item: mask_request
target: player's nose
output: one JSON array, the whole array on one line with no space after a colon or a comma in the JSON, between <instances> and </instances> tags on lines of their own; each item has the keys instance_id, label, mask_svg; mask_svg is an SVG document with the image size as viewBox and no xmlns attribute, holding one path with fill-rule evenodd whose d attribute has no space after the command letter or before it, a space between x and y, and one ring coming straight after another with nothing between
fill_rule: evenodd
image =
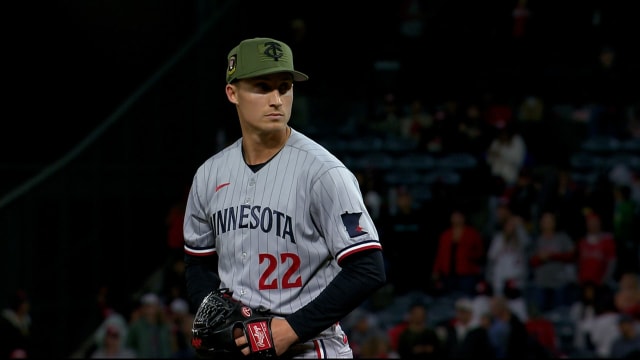
<instances>
[{"instance_id":1,"label":"player's nose","mask_svg":"<svg viewBox=\"0 0 640 360\"><path fill-rule=\"evenodd\" d=\"M274 89L276 90L271 91L269 99L270 99L270 105L275 106L281 106L282 104L282 98L280 93L278 89Z\"/></svg>"}]
</instances>

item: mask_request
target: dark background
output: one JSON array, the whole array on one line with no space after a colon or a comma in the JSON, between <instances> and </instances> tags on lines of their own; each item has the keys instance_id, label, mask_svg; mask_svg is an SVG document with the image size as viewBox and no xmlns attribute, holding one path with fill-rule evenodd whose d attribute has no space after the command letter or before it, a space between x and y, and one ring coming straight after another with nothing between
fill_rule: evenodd
<instances>
[{"instance_id":1,"label":"dark background","mask_svg":"<svg viewBox=\"0 0 640 360\"><path fill-rule=\"evenodd\" d=\"M374 59L413 59L420 62L420 73L407 74L403 81L413 77L426 83L405 82L408 91L426 91L439 98L488 89L523 86L515 82L528 81L528 89L570 100L579 98L579 85L561 92L557 86L565 86L563 79L578 76L577 72L595 59L602 46L615 47L626 65L637 69L637 50L632 45L638 34L632 12L619 1L571 0L557 4L545 1L528 1L532 15L527 24L529 35L526 56L517 57L518 51L511 38L513 0L492 1L488 4L475 1L421 0L425 29L420 47L408 48L398 34L403 2L383 1L376 6L346 8L339 1L308 2L280 1L276 4L257 1L192 0L188 1L55 1L8 5L4 50L6 99L5 110L14 129L6 134L8 143L23 145L5 158L8 163L50 162L69 150L106 118L190 41L198 29L214 18L204 37L188 49L173 66L168 76L177 77L154 85L191 101L193 97L212 96L204 102L223 102L222 89L206 93L223 75L220 67L229 48L244 37L268 35L291 39L290 20L297 17L304 18L308 25L308 34L304 44L296 49L301 68L315 77L309 91L337 91L340 95L358 96L367 91ZM183 99L175 99L167 108L166 118L185 117L185 108L180 106ZM519 64L532 73L515 78L506 74ZM601 14L599 25L593 25L595 10ZM186 87L177 91L178 82ZM185 76L190 66L193 73Z\"/></svg>"},{"instance_id":2,"label":"dark background","mask_svg":"<svg viewBox=\"0 0 640 360\"><path fill-rule=\"evenodd\" d=\"M52 0L45 2L10 2L4 9L3 70L4 101L0 151L0 194L6 201L0 208L0 234L2 261L2 303L15 288L26 288L32 301L33 333L36 355L69 356L97 325L96 294L101 285L115 289L114 299L128 307L130 295L166 260L166 215L172 205L180 198L199 164L239 134L235 114L223 94L227 50L246 37L269 36L291 41L291 19L304 18L309 30L303 43L292 43L298 68L311 76L311 81L300 86L300 92L315 99L329 99L313 110L323 116L318 126L330 128L347 118L350 102L370 102L389 89L374 86L373 64L380 60L401 60L410 65L394 79L394 91L401 95L419 92L435 102L490 91L505 96L530 92L543 95L556 102L587 103L588 99L581 89L589 80L589 69L603 45L615 47L626 70L624 97L638 96L637 20L624 1L530 1L529 37L517 45L511 38L513 1L421 1L425 27L419 46L398 35L403 1L381 1L366 6L336 1L277 1L149 0L127 1ZM602 16L596 26L593 21L596 12Z\"/></svg>"}]
</instances>

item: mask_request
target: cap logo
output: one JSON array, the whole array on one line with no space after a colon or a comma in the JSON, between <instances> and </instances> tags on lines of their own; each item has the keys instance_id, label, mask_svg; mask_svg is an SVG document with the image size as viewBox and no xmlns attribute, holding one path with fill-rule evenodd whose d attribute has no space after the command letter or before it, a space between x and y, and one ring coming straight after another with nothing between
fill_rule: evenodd
<instances>
[{"instance_id":1,"label":"cap logo","mask_svg":"<svg viewBox=\"0 0 640 360\"><path fill-rule=\"evenodd\" d=\"M237 62L236 57L237 59L237 55L234 54L229 58L228 63L227 74L230 75L234 73L236 69Z\"/></svg>"},{"instance_id":2,"label":"cap logo","mask_svg":"<svg viewBox=\"0 0 640 360\"><path fill-rule=\"evenodd\" d=\"M267 56L270 57L274 60L277 61L283 56L284 52L280 43L269 41L271 42L267 42L263 45L265 46L263 53Z\"/></svg>"}]
</instances>

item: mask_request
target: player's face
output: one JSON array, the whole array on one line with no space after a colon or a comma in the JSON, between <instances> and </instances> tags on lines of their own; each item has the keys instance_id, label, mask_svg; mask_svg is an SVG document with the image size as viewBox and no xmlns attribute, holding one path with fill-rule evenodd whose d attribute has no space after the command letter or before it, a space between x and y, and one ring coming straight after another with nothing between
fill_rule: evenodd
<instances>
[{"instance_id":1,"label":"player's face","mask_svg":"<svg viewBox=\"0 0 640 360\"><path fill-rule=\"evenodd\" d=\"M240 120L244 128L253 129L257 131L265 131L278 130L287 125L290 118L293 99L293 81L291 75L286 73L279 73L253 78L240 80L232 85L227 86L227 93L230 101L236 104Z\"/></svg>"}]
</instances>

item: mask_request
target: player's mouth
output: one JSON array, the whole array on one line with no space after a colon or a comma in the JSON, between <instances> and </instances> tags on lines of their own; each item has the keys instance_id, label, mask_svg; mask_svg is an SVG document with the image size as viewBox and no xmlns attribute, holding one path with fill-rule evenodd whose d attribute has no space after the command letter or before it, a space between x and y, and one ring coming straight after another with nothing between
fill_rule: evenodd
<instances>
[{"instance_id":1,"label":"player's mouth","mask_svg":"<svg viewBox=\"0 0 640 360\"><path fill-rule=\"evenodd\" d=\"M272 119L279 119L284 117L284 114L280 113L270 113L266 115L267 118Z\"/></svg>"}]
</instances>

